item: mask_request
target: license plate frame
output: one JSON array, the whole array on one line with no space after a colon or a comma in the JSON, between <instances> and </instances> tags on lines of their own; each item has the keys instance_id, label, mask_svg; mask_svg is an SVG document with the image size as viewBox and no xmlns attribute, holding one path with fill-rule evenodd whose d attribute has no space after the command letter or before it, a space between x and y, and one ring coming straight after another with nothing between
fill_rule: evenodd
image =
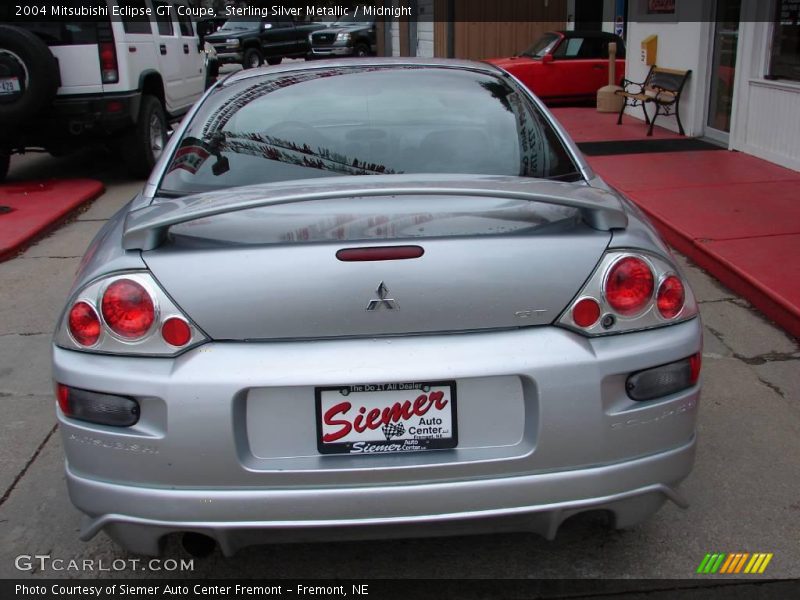
<instances>
[{"instance_id":1,"label":"license plate frame","mask_svg":"<svg viewBox=\"0 0 800 600\"><path fill-rule=\"evenodd\" d=\"M318 451L325 455L379 455L451 449L458 445L457 395L456 382L452 380L440 381L408 382L377 384L353 384L315 387L316 438ZM323 412L327 413L343 403L349 403L350 407L343 411L340 406L334 414L337 429L332 432L330 423L323 423ZM368 417L376 408L379 412L380 418L375 427L364 426ZM323 437L347 429L343 422L350 423L349 431L342 437L327 442ZM363 432L356 431L356 418L360 415ZM391 410L399 404L399 414ZM374 416L369 423L376 425ZM384 419L384 409L389 411ZM397 429L397 425L402 425L402 431Z\"/></svg>"}]
</instances>

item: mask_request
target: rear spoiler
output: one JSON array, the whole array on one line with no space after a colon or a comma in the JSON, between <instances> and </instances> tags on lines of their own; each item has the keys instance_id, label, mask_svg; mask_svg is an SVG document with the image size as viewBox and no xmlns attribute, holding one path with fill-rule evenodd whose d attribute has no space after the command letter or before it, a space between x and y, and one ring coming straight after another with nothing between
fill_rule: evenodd
<instances>
[{"instance_id":1,"label":"rear spoiler","mask_svg":"<svg viewBox=\"0 0 800 600\"><path fill-rule=\"evenodd\" d=\"M580 184L562 183L518 177L459 175L389 175L329 177L299 182L264 184L216 191L173 199L155 201L151 205L129 212L125 221L122 242L124 250L152 250L162 244L169 228L174 225L206 217L253 208L318 200L398 196L453 196L486 197L540 202L575 208L579 210L585 223L594 229L607 231L626 228L628 219L619 197L614 193Z\"/></svg>"}]
</instances>

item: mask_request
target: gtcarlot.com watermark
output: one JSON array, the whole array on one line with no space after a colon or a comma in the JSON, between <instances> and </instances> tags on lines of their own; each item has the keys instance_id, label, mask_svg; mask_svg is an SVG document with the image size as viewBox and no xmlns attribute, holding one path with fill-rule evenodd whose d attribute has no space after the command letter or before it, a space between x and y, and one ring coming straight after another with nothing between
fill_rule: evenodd
<instances>
[{"instance_id":1,"label":"gtcarlot.com watermark","mask_svg":"<svg viewBox=\"0 0 800 600\"><path fill-rule=\"evenodd\" d=\"M126 559L118 558L110 561L101 559L71 559L53 558L50 554L23 555L16 556L14 563L16 570L34 572L79 572L83 573L100 572L145 571L165 572L194 571L194 559L146 559L130 558Z\"/></svg>"}]
</instances>

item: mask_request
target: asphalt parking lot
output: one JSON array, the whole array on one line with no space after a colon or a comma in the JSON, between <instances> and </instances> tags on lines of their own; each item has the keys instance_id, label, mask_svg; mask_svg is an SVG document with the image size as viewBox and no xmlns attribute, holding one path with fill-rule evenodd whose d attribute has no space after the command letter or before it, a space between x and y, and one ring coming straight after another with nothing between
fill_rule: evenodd
<instances>
[{"instance_id":1,"label":"asphalt parking lot","mask_svg":"<svg viewBox=\"0 0 800 600\"><path fill-rule=\"evenodd\" d=\"M454 538L319 544L269 545L245 549L232 559L216 554L194 561L193 573L127 569L119 572L54 571L48 568L16 569L16 556L43 554L67 560L130 558L102 534L85 544L78 539L80 515L69 503L64 482L61 442L56 426L49 362L50 334L84 249L107 218L132 197L142 182L127 180L122 166L98 152L57 159L42 154L12 158L11 180L66 176L96 177L106 182L107 192L76 218L13 259L0 264L0 522L0 577L175 577L357 578L691 578L707 552L767 552L775 554L765 575L775 578L800 577L800 460L800 350L796 341L768 323L741 300L692 265L684 265L699 301L705 326L704 391L699 410L699 442L696 468L681 489L692 505L687 511L668 504L650 521L628 531L609 531L596 518L580 517L565 525L553 543L528 534L502 534ZM166 548L169 558L190 558L173 539Z\"/></svg>"}]
</instances>

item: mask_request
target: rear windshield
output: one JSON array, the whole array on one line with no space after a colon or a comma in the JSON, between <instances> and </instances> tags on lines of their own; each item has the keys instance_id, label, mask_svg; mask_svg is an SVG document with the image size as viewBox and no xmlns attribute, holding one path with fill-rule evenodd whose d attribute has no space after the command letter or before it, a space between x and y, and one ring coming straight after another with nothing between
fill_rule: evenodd
<instances>
[{"instance_id":1,"label":"rear windshield","mask_svg":"<svg viewBox=\"0 0 800 600\"><path fill-rule=\"evenodd\" d=\"M462 69L421 67L333 67L247 78L216 89L205 102L183 136L160 186L162 192L178 195L244 185L331 176L418 173L458 173L580 179L580 175L553 129L524 93L502 79L489 74Z\"/></svg>"}]
</instances>

